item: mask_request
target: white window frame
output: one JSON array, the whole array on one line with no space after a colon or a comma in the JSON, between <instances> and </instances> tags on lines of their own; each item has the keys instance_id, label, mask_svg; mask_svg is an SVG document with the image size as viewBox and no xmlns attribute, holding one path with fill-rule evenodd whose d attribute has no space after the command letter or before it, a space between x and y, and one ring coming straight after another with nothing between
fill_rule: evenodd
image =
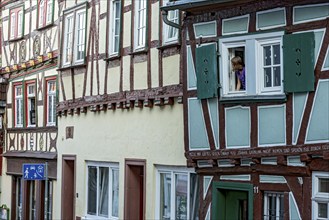
<instances>
[{"instance_id":1,"label":"white window frame","mask_svg":"<svg viewBox=\"0 0 329 220\"><path fill-rule=\"evenodd\" d=\"M146 29L147 9L147 5L148 5L147 1L135 0L134 3L134 34L134 50L140 50L144 48L145 48L147 36Z\"/></svg>"},{"instance_id":2,"label":"white window frame","mask_svg":"<svg viewBox=\"0 0 329 220\"><path fill-rule=\"evenodd\" d=\"M20 8L15 8L10 10L10 17L9 15L10 21L10 32L9 39L11 40L19 38L23 36L23 31L24 13L24 8L22 7L18 7Z\"/></svg>"},{"instance_id":3,"label":"white window frame","mask_svg":"<svg viewBox=\"0 0 329 220\"><path fill-rule=\"evenodd\" d=\"M15 98L15 127L23 127L23 87L21 84L19 85L14 86ZM20 95L17 95L18 89L20 89L21 93Z\"/></svg>"},{"instance_id":4,"label":"white window frame","mask_svg":"<svg viewBox=\"0 0 329 220\"><path fill-rule=\"evenodd\" d=\"M42 0L38 1L38 28L41 28L46 26L52 23L53 9L53 0Z\"/></svg>"},{"instance_id":5,"label":"white window frame","mask_svg":"<svg viewBox=\"0 0 329 220\"><path fill-rule=\"evenodd\" d=\"M171 176L171 186L170 199L171 197L170 204L171 208L169 209L171 210L170 217L171 220L175 220L176 219L175 206L175 175L178 174L183 175L187 175L188 179L187 186L187 200L186 204L187 208L187 218L185 219L190 219L190 203L191 199L190 196L191 174L195 174L194 170L192 169L185 168L181 167L174 167L159 166L157 167L156 186L156 219L163 219L160 215L161 209L160 205L161 203L160 198L161 200L161 188L160 190L161 184L161 174L170 174Z\"/></svg>"},{"instance_id":6,"label":"white window frame","mask_svg":"<svg viewBox=\"0 0 329 220\"><path fill-rule=\"evenodd\" d=\"M328 218L319 218L318 215L318 203L327 203L327 217L329 217L329 193L319 192L319 179L329 179L329 172L313 172L312 175L312 219L317 220L324 220Z\"/></svg>"},{"instance_id":7,"label":"white window frame","mask_svg":"<svg viewBox=\"0 0 329 220\"><path fill-rule=\"evenodd\" d=\"M172 43L177 42L178 38L178 29L172 26L170 26L162 22L163 24L163 34L162 32L163 40L163 44L168 44ZM178 9L176 10L172 10L168 11L168 13L167 17L169 21L179 24L179 11ZM170 0L163 0L163 5L166 5L169 1ZM169 36L169 34L170 32L175 33L173 36Z\"/></svg>"},{"instance_id":8,"label":"white window frame","mask_svg":"<svg viewBox=\"0 0 329 220\"><path fill-rule=\"evenodd\" d=\"M281 208L280 201L280 197L282 197L282 201L284 204L284 194L279 192L264 192L264 197L263 202L264 200L263 208L264 206L263 215L263 219L266 220L272 219L273 218L269 218L269 210L270 208L268 202L268 196L271 195L275 195L276 197L276 204L275 206L276 210L276 214L275 218L278 219L280 219L280 206Z\"/></svg>"},{"instance_id":9,"label":"white window frame","mask_svg":"<svg viewBox=\"0 0 329 220\"><path fill-rule=\"evenodd\" d=\"M220 58L219 56L220 70L221 96L223 97L246 96L252 96L271 95L284 94L283 89L283 60L282 37L285 33L281 31L279 32L265 33L261 34L237 36L233 37L225 37L219 40L219 44ZM280 68L281 86L273 88L268 88L264 89L264 75L261 66L263 62L262 52L263 48L263 45L270 44L274 43L280 44ZM231 67L231 60L232 56L228 50L236 48L238 47L244 47L245 57L245 68L246 74L245 78L246 82L246 90L241 91L230 91L229 86L229 78ZM251 86L252 83L255 86Z\"/></svg>"},{"instance_id":10,"label":"white window frame","mask_svg":"<svg viewBox=\"0 0 329 220\"><path fill-rule=\"evenodd\" d=\"M47 105L46 114L47 126L55 126L56 124L56 94L57 88L56 90L57 85L56 84L56 80L54 79L50 80L47 80L46 84L47 86ZM50 84L51 84L54 83L55 89L53 90L50 89ZM51 114L48 113L50 112L49 110L50 108L55 109L55 111L51 111Z\"/></svg>"},{"instance_id":11,"label":"white window frame","mask_svg":"<svg viewBox=\"0 0 329 220\"><path fill-rule=\"evenodd\" d=\"M110 0L109 20L109 45L108 50L109 56L116 56L119 54L120 46L120 37L121 17L121 0ZM119 14L115 13L117 12L116 7L119 7ZM116 25L116 21L117 22L119 23L117 27ZM116 43L116 41L118 45L114 44ZM117 41L116 40L117 37Z\"/></svg>"},{"instance_id":12,"label":"white window frame","mask_svg":"<svg viewBox=\"0 0 329 220\"><path fill-rule=\"evenodd\" d=\"M27 126L30 127L35 127L36 125L36 107L37 109L36 100L36 93L35 95L36 88L36 84L34 83L28 83L27 85L26 83L27 89L27 113L26 111L27 117ZM32 106L32 101L34 97L35 107L34 105L35 117L35 123L33 124L31 124L31 118L30 113ZM33 91L34 92L30 93L30 88L33 87Z\"/></svg>"},{"instance_id":13,"label":"white window frame","mask_svg":"<svg viewBox=\"0 0 329 220\"><path fill-rule=\"evenodd\" d=\"M112 186L113 178L113 170L119 172L118 182L120 188L120 179L119 164L117 163L97 162L89 161L87 162L86 171L86 206L85 217L88 219L103 219L118 220L119 218L119 213L118 211L118 216L112 216L112 210L113 184ZM96 215L92 215L88 214L88 182L89 178L88 167L89 167L92 166L97 167L97 172L99 172L99 167L104 167L109 168L109 185L108 185L109 193L108 200L109 198L108 205L108 216L106 217ZM99 173L97 173L97 196L96 203L97 201L96 208L96 213L98 213L98 201L99 201L98 197L98 193L99 187L98 189L99 183L98 185L99 177ZM118 197L118 203L117 205L119 210L119 202L120 194Z\"/></svg>"},{"instance_id":14,"label":"white window frame","mask_svg":"<svg viewBox=\"0 0 329 220\"><path fill-rule=\"evenodd\" d=\"M86 37L87 11L84 3L83 6L64 12L63 21L63 49L62 66L65 67L72 65L77 65L85 63L86 49ZM83 56L79 58L78 55L79 47L82 48ZM81 14L82 16L83 20L79 20Z\"/></svg>"}]
</instances>

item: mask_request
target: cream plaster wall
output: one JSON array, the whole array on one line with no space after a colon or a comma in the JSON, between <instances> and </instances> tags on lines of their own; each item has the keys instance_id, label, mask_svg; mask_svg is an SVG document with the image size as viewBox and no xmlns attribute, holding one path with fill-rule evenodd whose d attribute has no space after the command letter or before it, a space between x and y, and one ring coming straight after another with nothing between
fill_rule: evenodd
<instances>
[{"instance_id":1,"label":"cream plaster wall","mask_svg":"<svg viewBox=\"0 0 329 220\"><path fill-rule=\"evenodd\" d=\"M183 133L183 106L178 103L173 106L167 106L163 108L156 107L152 108L134 109L129 111L125 110L119 110L96 113L89 112L76 117L67 116L59 118L58 149L58 176L61 177L62 155L74 155L78 152L76 164L76 192L79 196L76 200L76 216L84 216L86 208L86 160L91 161L95 161L118 162L120 171L119 208L119 219L123 219L124 199L124 162L126 158L146 159L146 219L154 219L155 183L155 172L154 164L173 165L186 165L186 160L184 156ZM74 126L74 139L65 139L65 130L66 126ZM60 211L60 200L54 204ZM60 186L57 186L59 196L61 192Z\"/></svg>"},{"instance_id":2,"label":"cream plaster wall","mask_svg":"<svg viewBox=\"0 0 329 220\"><path fill-rule=\"evenodd\" d=\"M124 21L123 30L123 48L130 47L131 45L131 16L131 12L128 12L123 14L123 23Z\"/></svg>"},{"instance_id":3,"label":"cream plaster wall","mask_svg":"<svg viewBox=\"0 0 329 220\"><path fill-rule=\"evenodd\" d=\"M155 49L150 49L151 63L151 86L154 88L159 86L159 53L158 49L154 48Z\"/></svg>"},{"instance_id":4,"label":"cream plaster wall","mask_svg":"<svg viewBox=\"0 0 329 220\"><path fill-rule=\"evenodd\" d=\"M179 73L180 55L178 54L176 55L164 58L163 59L163 84L164 86L168 85L179 84Z\"/></svg>"},{"instance_id":5,"label":"cream plaster wall","mask_svg":"<svg viewBox=\"0 0 329 220\"><path fill-rule=\"evenodd\" d=\"M152 15L151 13L151 21L150 21L152 24L151 41L160 39L159 38L159 16L160 12L159 3L160 1L155 2L157 3L151 4Z\"/></svg>"},{"instance_id":6,"label":"cream plaster wall","mask_svg":"<svg viewBox=\"0 0 329 220\"><path fill-rule=\"evenodd\" d=\"M120 67L117 67L113 68L109 68L108 71L108 87L107 89L108 93L112 93L119 92L120 78Z\"/></svg>"},{"instance_id":7,"label":"cream plaster wall","mask_svg":"<svg viewBox=\"0 0 329 220\"><path fill-rule=\"evenodd\" d=\"M122 56L123 63L122 61L123 75L123 90L129 90L130 88L130 57L128 56L124 56L123 58Z\"/></svg>"},{"instance_id":8,"label":"cream plaster wall","mask_svg":"<svg viewBox=\"0 0 329 220\"><path fill-rule=\"evenodd\" d=\"M0 204L6 204L9 209L11 210L11 206L12 188L12 176L10 176L6 175L6 172L3 172L1 178L0 185L1 183L1 189ZM7 170L7 160L8 159L4 158L3 159L2 167L3 171Z\"/></svg>"},{"instance_id":9,"label":"cream plaster wall","mask_svg":"<svg viewBox=\"0 0 329 220\"><path fill-rule=\"evenodd\" d=\"M75 85L75 97L78 98L82 97L83 89L84 75L85 74L82 73L74 75ZM66 88L68 89L67 86Z\"/></svg>"},{"instance_id":10,"label":"cream plaster wall","mask_svg":"<svg viewBox=\"0 0 329 220\"><path fill-rule=\"evenodd\" d=\"M66 75L62 77L64 90L65 92L66 100L68 100L72 99L73 95L72 90L72 79L70 75ZM90 93L88 89L88 81L87 84L87 94Z\"/></svg>"},{"instance_id":11,"label":"cream plaster wall","mask_svg":"<svg viewBox=\"0 0 329 220\"><path fill-rule=\"evenodd\" d=\"M143 62L139 63L135 63L134 66L134 88L135 90L142 89L147 89L147 62Z\"/></svg>"}]
</instances>

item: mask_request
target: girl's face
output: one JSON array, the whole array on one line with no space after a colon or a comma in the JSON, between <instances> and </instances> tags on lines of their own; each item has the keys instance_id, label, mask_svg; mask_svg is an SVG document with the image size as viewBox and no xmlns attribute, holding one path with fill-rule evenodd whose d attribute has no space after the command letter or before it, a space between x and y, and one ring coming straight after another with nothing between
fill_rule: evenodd
<instances>
[{"instance_id":1,"label":"girl's face","mask_svg":"<svg viewBox=\"0 0 329 220\"><path fill-rule=\"evenodd\" d=\"M238 65L237 65L232 62L232 69L235 71L239 70L238 69Z\"/></svg>"}]
</instances>

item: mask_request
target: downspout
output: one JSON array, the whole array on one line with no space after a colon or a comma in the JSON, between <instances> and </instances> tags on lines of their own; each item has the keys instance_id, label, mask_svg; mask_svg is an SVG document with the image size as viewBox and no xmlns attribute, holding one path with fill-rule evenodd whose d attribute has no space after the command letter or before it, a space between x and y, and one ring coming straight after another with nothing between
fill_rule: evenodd
<instances>
[{"instance_id":1,"label":"downspout","mask_svg":"<svg viewBox=\"0 0 329 220\"><path fill-rule=\"evenodd\" d=\"M168 19L168 11L164 9L162 9L162 18L165 24L166 24L173 27L178 29L181 30L181 26L180 25L169 20Z\"/></svg>"}]
</instances>

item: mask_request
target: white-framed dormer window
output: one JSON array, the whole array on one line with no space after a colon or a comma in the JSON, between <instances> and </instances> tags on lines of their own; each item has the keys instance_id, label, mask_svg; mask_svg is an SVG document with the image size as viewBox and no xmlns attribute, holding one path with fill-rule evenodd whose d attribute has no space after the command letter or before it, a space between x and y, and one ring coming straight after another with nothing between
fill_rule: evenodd
<instances>
[{"instance_id":1,"label":"white-framed dormer window","mask_svg":"<svg viewBox=\"0 0 329 220\"><path fill-rule=\"evenodd\" d=\"M82 64L85 62L85 53L86 31L86 11L85 4L82 6L64 12L63 27L64 32L63 35L63 49L62 66L66 66Z\"/></svg>"},{"instance_id":2,"label":"white-framed dormer window","mask_svg":"<svg viewBox=\"0 0 329 220\"><path fill-rule=\"evenodd\" d=\"M23 27L24 15L24 11L23 7L18 7L20 8L11 9L10 12L10 17L9 15L10 20L9 22L10 26L9 39L14 39L19 38L23 36Z\"/></svg>"},{"instance_id":3,"label":"white-framed dormer window","mask_svg":"<svg viewBox=\"0 0 329 220\"><path fill-rule=\"evenodd\" d=\"M47 126L55 126L56 124L56 80L55 78L51 78L46 80L47 93L46 94L46 109Z\"/></svg>"},{"instance_id":4,"label":"white-framed dormer window","mask_svg":"<svg viewBox=\"0 0 329 220\"><path fill-rule=\"evenodd\" d=\"M197 219L198 195L198 179L197 175L190 170L182 168L174 167L158 167L157 172L157 184L156 215L156 219L165 219L169 220L180 219Z\"/></svg>"},{"instance_id":5,"label":"white-framed dormer window","mask_svg":"<svg viewBox=\"0 0 329 220\"><path fill-rule=\"evenodd\" d=\"M106 219L117 220L118 218L119 187L119 169L118 164L110 163L88 162L87 165L87 208L86 217L89 219Z\"/></svg>"},{"instance_id":6,"label":"white-framed dormer window","mask_svg":"<svg viewBox=\"0 0 329 220\"><path fill-rule=\"evenodd\" d=\"M282 40L283 32L273 32L273 33L249 35L239 36L227 38L223 38L219 40L220 54L220 64L221 94L223 96L241 96L266 95L283 94L283 71ZM231 60L235 57L240 57L242 61L243 71L239 72L233 70ZM245 86L238 86L238 81ZM242 76L240 75L244 72Z\"/></svg>"},{"instance_id":7,"label":"white-framed dormer window","mask_svg":"<svg viewBox=\"0 0 329 220\"><path fill-rule=\"evenodd\" d=\"M109 48L108 46L109 52L109 56L114 56L118 55L119 51L120 39L120 32L121 6L121 0L111 0L110 2L109 21Z\"/></svg>"},{"instance_id":8,"label":"white-framed dormer window","mask_svg":"<svg viewBox=\"0 0 329 220\"><path fill-rule=\"evenodd\" d=\"M178 29L174 27L168 25L163 22L163 42L164 44L168 44L174 42L176 42L178 39ZM168 11L168 13L167 17L169 21L179 24L179 10L170 10L172 11ZM163 5L166 5L169 1L170 0L163 0Z\"/></svg>"},{"instance_id":9,"label":"white-framed dormer window","mask_svg":"<svg viewBox=\"0 0 329 220\"><path fill-rule=\"evenodd\" d=\"M15 108L15 127L23 127L23 91L22 84L18 84L14 86L14 98L15 104L14 102Z\"/></svg>"},{"instance_id":10,"label":"white-framed dormer window","mask_svg":"<svg viewBox=\"0 0 329 220\"><path fill-rule=\"evenodd\" d=\"M312 177L312 219L317 220L322 220L329 219L329 173L327 172L313 172Z\"/></svg>"},{"instance_id":11,"label":"white-framed dormer window","mask_svg":"<svg viewBox=\"0 0 329 220\"><path fill-rule=\"evenodd\" d=\"M33 83L27 83L26 86L26 90L27 98L26 96L27 102L26 114L27 126L30 127L35 126L36 124L36 99L35 90L36 90L34 81Z\"/></svg>"},{"instance_id":12,"label":"white-framed dormer window","mask_svg":"<svg viewBox=\"0 0 329 220\"><path fill-rule=\"evenodd\" d=\"M134 31L134 50L137 50L142 49L145 47L146 43L146 31L147 7L147 1L141 0L135 0L134 3L134 22L135 26Z\"/></svg>"},{"instance_id":13,"label":"white-framed dormer window","mask_svg":"<svg viewBox=\"0 0 329 220\"><path fill-rule=\"evenodd\" d=\"M38 28L41 28L52 23L53 15L53 0L39 0L38 3Z\"/></svg>"}]
</instances>

